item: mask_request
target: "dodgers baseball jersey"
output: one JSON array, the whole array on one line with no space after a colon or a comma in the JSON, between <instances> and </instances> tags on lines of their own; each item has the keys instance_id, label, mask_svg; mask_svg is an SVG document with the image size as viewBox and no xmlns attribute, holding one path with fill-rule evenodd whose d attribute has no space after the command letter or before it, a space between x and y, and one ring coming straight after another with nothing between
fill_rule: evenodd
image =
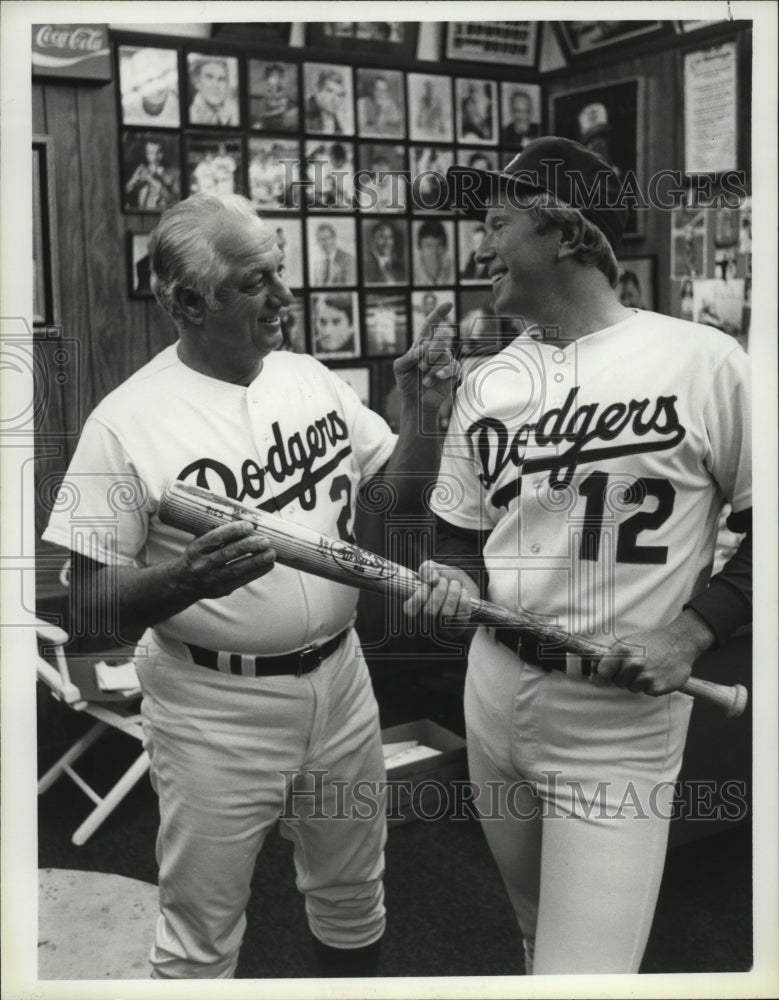
<instances>
[{"instance_id":1,"label":"dodgers baseball jersey","mask_svg":"<svg viewBox=\"0 0 779 1000\"><path fill-rule=\"evenodd\" d=\"M362 405L353 390L314 358L278 351L265 358L261 373L247 388L209 377L182 364L173 344L104 399L88 418L43 538L102 562L145 567L178 557L193 537L161 523L156 512L162 490L175 479L183 480L338 537L350 537L357 489L361 481L379 470L391 456L396 439L382 418ZM223 598L202 600L154 627L161 636L219 650L266 655L281 653L314 644L343 630L354 615L359 592L277 564L270 573Z\"/></svg>"},{"instance_id":2,"label":"dodgers baseball jersey","mask_svg":"<svg viewBox=\"0 0 779 1000\"><path fill-rule=\"evenodd\" d=\"M567 630L607 643L636 631L660 627L681 613L683 604L707 585L711 570L719 513L726 500L738 511L751 507L748 357L734 340L709 327L646 312L636 312L626 320L570 343L524 335L467 375L457 394L432 507L436 514L457 527L490 533L484 549L489 599L505 607L543 616Z\"/></svg>"}]
</instances>

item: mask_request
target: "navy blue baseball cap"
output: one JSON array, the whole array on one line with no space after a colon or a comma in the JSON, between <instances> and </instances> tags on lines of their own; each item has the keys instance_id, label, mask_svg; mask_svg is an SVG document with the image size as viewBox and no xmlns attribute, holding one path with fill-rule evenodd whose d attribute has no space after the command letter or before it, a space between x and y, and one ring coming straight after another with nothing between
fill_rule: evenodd
<instances>
[{"instance_id":1,"label":"navy blue baseball cap","mask_svg":"<svg viewBox=\"0 0 779 1000\"><path fill-rule=\"evenodd\" d=\"M480 170L458 165L450 167L447 172L451 207L469 217L483 219L489 208L512 203L512 196L530 193L548 193L567 206L577 208L585 218L600 229L614 250L618 248L627 220L627 211L621 193L621 182L614 169L608 162L576 141L556 136L548 136L535 139L501 171Z\"/></svg>"}]
</instances>

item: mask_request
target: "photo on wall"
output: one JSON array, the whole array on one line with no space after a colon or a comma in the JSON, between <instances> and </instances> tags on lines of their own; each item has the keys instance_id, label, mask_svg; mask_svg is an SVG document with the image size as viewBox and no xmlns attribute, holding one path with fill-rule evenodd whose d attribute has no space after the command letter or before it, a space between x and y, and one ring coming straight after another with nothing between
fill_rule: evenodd
<instances>
[{"instance_id":1,"label":"photo on wall","mask_svg":"<svg viewBox=\"0 0 779 1000\"><path fill-rule=\"evenodd\" d=\"M356 72L357 102L357 131L360 136L375 138L405 138L405 91L403 74L399 71L358 68Z\"/></svg>"},{"instance_id":2,"label":"photo on wall","mask_svg":"<svg viewBox=\"0 0 779 1000\"><path fill-rule=\"evenodd\" d=\"M370 407L371 403L371 393L370 389L371 373L370 367L366 366L354 367L346 367L338 365L331 368L332 372L353 390L363 405Z\"/></svg>"},{"instance_id":3,"label":"photo on wall","mask_svg":"<svg viewBox=\"0 0 779 1000\"><path fill-rule=\"evenodd\" d=\"M452 93L452 79L448 76L433 74L409 73L407 77L409 113L409 137L412 141L425 142L452 142L454 137L454 123Z\"/></svg>"},{"instance_id":4,"label":"photo on wall","mask_svg":"<svg viewBox=\"0 0 779 1000\"><path fill-rule=\"evenodd\" d=\"M356 358L360 356L360 328L357 292L335 291L315 292L310 295L310 313L313 332L312 354L323 361L338 359Z\"/></svg>"},{"instance_id":5,"label":"photo on wall","mask_svg":"<svg viewBox=\"0 0 779 1000\"><path fill-rule=\"evenodd\" d=\"M271 60L248 59L249 128L269 132L282 132L297 131L300 125L299 116L299 101L298 68L297 64Z\"/></svg>"},{"instance_id":6,"label":"photo on wall","mask_svg":"<svg viewBox=\"0 0 779 1000\"><path fill-rule=\"evenodd\" d=\"M201 193L225 194L243 194L243 151L241 137L218 139L211 135L187 135L185 139L186 147L186 161L188 174L189 194Z\"/></svg>"},{"instance_id":7,"label":"photo on wall","mask_svg":"<svg viewBox=\"0 0 779 1000\"><path fill-rule=\"evenodd\" d=\"M286 138L270 138L251 136L248 141L248 181L249 197L258 209L291 210L300 208L299 166L300 162L300 145L296 139Z\"/></svg>"},{"instance_id":8,"label":"photo on wall","mask_svg":"<svg viewBox=\"0 0 779 1000\"><path fill-rule=\"evenodd\" d=\"M179 158L180 152L178 133L126 131L122 132L122 165L123 211L128 212L160 213L180 200L182 195Z\"/></svg>"},{"instance_id":9,"label":"photo on wall","mask_svg":"<svg viewBox=\"0 0 779 1000\"><path fill-rule=\"evenodd\" d=\"M458 222L458 279L463 284L483 284L489 281L488 268L490 262L477 260L477 253L486 234L486 227L482 221L461 219Z\"/></svg>"},{"instance_id":10,"label":"photo on wall","mask_svg":"<svg viewBox=\"0 0 779 1000\"><path fill-rule=\"evenodd\" d=\"M308 216L307 223L308 264L308 278L310 286L353 286L357 284L356 239L356 225L353 217L345 218L329 216Z\"/></svg>"},{"instance_id":11,"label":"photo on wall","mask_svg":"<svg viewBox=\"0 0 779 1000\"><path fill-rule=\"evenodd\" d=\"M118 61L122 125L154 127L180 127L178 52L174 49L118 45Z\"/></svg>"},{"instance_id":12,"label":"photo on wall","mask_svg":"<svg viewBox=\"0 0 779 1000\"><path fill-rule=\"evenodd\" d=\"M305 63L303 68L304 76L303 92L304 131L329 135L354 135L353 92L353 79L351 67L322 63Z\"/></svg>"},{"instance_id":13,"label":"photo on wall","mask_svg":"<svg viewBox=\"0 0 779 1000\"><path fill-rule=\"evenodd\" d=\"M656 259L653 255L619 260L619 275L616 291L619 299L624 307L652 311L656 311L657 307L656 294Z\"/></svg>"},{"instance_id":14,"label":"photo on wall","mask_svg":"<svg viewBox=\"0 0 779 1000\"><path fill-rule=\"evenodd\" d=\"M454 151L450 148L431 146L411 146L410 151L410 174L412 203L414 211L420 212L445 211L449 204L449 193L446 172L454 164Z\"/></svg>"},{"instance_id":15,"label":"photo on wall","mask_svg":"<svg viewBox=\"0 0 779 1000\"><path fill-rule=\"evenodd\" d=\"M365 300L365 354L369 356L394 355L398 356L404 353L408 346L408 317L406 295L394 294L368 293Z\"/></svg>"},{"instance_id":16,"label":"photo on wall","mask_svg":"<svg viewBox=\"0 0 779 1000\"><path fill-rule=\"evenodd\" d=\"M346 210L353 208L354 198L354 145L351 141L308 139L305 146L305 160L306 188L308 204L310 208Z\"/></svg>"},{"instance_id":17,"label":"photo on wall","mask_svg":"<svg viewBox=\"0 0 779 1000\"><path fill-rule=\"evenodd\" d=\"M491 80L462 78L456 78L455 83L456 133L458 143L487 144L495 145L498 141L498 96L497 83Z\"/></svg>"},{"instance_id":18,"label":"photo on wall","mask_svg":"<svg viewBox=\"0 0 779 1000\"><path fill-rule=\"evenodd\" d=\"M407 225L405 221L386 216L376 220L362 219L362 254L363 280L366 285L409 284L409 255Z\"/></svg>"},{"instance_id":19,"label":"photo on wall","mask_svg":"<svg viewBox=\"0 0 779 1000\"><path fill-rule=\"evenodd\" d=\"M403 212L407 206L408 185L405 167L406 158L405 147L399 144L381 143L359 143L358 148L358 164L359 172L356 178L355 197L355 208L368 212Z\"/></svg>"},{"instance_id":20,"label":"photo on wall","mask_svg":"<svg viewBox=\"0 0 779 1000\"><path fill-rule=\"evenodd\" d=\"M186 58L188 80L187 121L190 126L238 127L242 124L239 101L239 61L237 57L210 53L189 52Z\"/></svg>"},{"instance_id":21,"label":"photo on wall","mask_svg":"<svg viewBox=\"0 0 779 1000\"><path fill-rule=\"evenodd\" d=\"M456 296L454 287L445 289L436 289L414 290L411 294L411 332L412 338L417 337L422 325L437 307L445 303L450 304L451 308L446 318L446 322L438 325L452 331L453 338L457 340L457 319Z\"/></svg>"},{"instance_id":22,"label":"photo on wall","mask_svg":"<svg viewBox=\"0 0 779 1000\"><path fill-rule=\"evenodd\" d=\"M502 82L501 90L500 145L507 149L520 151L541 134L542 109L541 104L541 89L539 85Z\"/></svg>"},{"instance_id":23,"label":"photo on wall","mask_svg":"<svg viewBox=\"0 0 779 1000\"><path fill-rule=\"evenodd\" d=\"M428 217L421 220L412 220L412 279L415 286L439 286L452 284L455 279L454 256L454 220Z\"/></svg>"}]
</instances>

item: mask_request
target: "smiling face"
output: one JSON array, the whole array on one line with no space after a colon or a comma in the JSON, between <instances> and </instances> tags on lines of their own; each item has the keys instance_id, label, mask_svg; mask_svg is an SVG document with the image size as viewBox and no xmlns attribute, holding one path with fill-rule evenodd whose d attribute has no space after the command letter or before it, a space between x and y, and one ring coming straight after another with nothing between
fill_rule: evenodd
<instances>
[{"instance_id":1,"label":"smiling face","mask_svg":"<svg viewBox=\"0 0 779 1000\"><path fill-rule=\"evenodd\" d=\"M543 233L536 232L536 223L527 209L508 204L504 207L489 210L485 220L486 235L476 255L477 262L485 264L492 284L496 314L512 317L522 316L529 323L538 322L547 312L550 301L554 301L557 291L557 252L560 235L556 228Z\"/></svg>"},{"instance_id":2,"label":"smiling face","mask_svg":"<svg viewBox=\"0 0 779 1000\"><path fill-rule=\"evenodd\" d=\"M229 273L217 294L224 305L218 310L205 309L200 339L203 357L214 372L231 381L242 381L257 374L263 358L280 345L282 339L280 309L292 302L292 295L283 280L283 256L270 229L257 218L230 216L221 218L214 240L215 247L229 264Z\"/></svg>"},{"instance_id":3,"label":"smiling face","mask_svg":"<svg viewBox=\"0 0 779 1000\"><path fill-rule=\"evenodd\" d=\"M228 81L227 68L222 62L207 62L202 65L196 78L196 85L207 104L213 107L221 107L227 95Z\"/></svg>"},{"instance_id":4,"label":"smiling face","mask_svg":"<svg viewBox=\"0 0 779 1000\"><path fill-rule=\"evenodd\" d=\"M387 225L380 225L374 230L373 239L373 243L375 251L380 257L387 257L391 256L394 246L394 233L391 227Z\"/></svg>"}]
</instances>

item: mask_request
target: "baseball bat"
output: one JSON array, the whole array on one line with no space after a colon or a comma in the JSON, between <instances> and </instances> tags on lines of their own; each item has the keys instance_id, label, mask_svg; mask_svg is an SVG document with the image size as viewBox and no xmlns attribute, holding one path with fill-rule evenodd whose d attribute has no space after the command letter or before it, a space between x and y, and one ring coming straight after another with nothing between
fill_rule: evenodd
<instances>
[{"instance_id":1,"label":"baseball bat","mask_svg":"<svg viewBox=\"0 0 779 1000\"><path fill-rule=\"evenodd\" d=\"M342 584L370 591L388 594L401 601L408 599L420 587L421 579L415 571L352 544L324 534L315 529L257 509L198 487L176 481L163 492L157 514L163 523L198 536L231 521L245 520L253 524L257 532L268 538L279 563ZM489 601L471 598L471 619L481 624L517 628L535 636L540 641L579 656L599 659L608 653L607 647L575 635L530 616L507 610ZM723 709L728 717L741 716L747 704L747 691L742 685L726 686L691 677L681 688L685 693L711 702Z\"/></svg>"}]
</instances>

